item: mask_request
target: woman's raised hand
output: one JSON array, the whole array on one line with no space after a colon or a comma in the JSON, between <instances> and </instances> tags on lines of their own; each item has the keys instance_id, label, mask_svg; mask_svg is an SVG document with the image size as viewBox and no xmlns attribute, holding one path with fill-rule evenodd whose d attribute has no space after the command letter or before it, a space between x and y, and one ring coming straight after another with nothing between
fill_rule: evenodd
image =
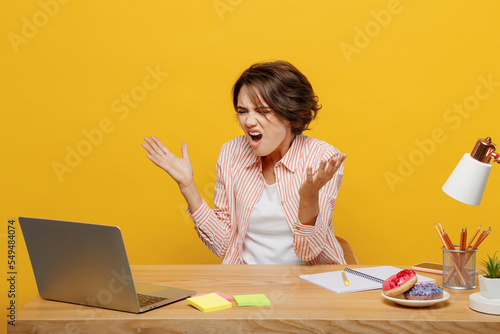
<instances>
[{"instance_id":1,"label":"woman's raised hand","mask_svg":"<svg viewBox=\"0 0 500 334\"><path fill-rule=\"evenodd\" d=\"M331 180L347 156L343 153L342 155L334 157L328 161L321 161L317 173L313 175L312 167L308 167L306 171L306 178L300 187L299 192L300 197L299 206L298 218L301 223L307 225L314 225L319 212L319 191L327 182Z\"/></svg>"},{"instance_id":2,"label":"woman's raised hand","mask_svg":"<svg viewBox=\"0 0 500 334\"><path fill-rule=\"evenodd\" d=\"M302 197L309 198L313 198L318 195L320 189L329 181L330 181L347 156L346 154L342 154L342 155L334 157L328 161L321 161L317 172L314 176L312 172L312 167L308 167L306 173L306 179L299 189L299 193Z\"/></svg>"},{"instance_id":3,"label":"woman's raised hand","mask_svg":"<svg viewBox=\"0 0 500 334\"><path fill-rule=\"evenodd\" d=\"M182 157L181 159L169 151L163 143L159 139L154 136L149 137L144 138L147 144L143 143L142 145L149 154L147 156L153 163L167 172L177 183L183 196L184 196L188 204L189 209L194 212L202 205L203 200L194 182L193 175L193 171L188 152L188 147L186 141L181 145Z\"/></svg>"},{"instance_id":4,"label":"woman's raised hand","mask_svg":"<svg viewBox=\"0 0 500 334\"><path fill-rule=\"evenodd\" d=\"M193 171L188 152L188 147L186 142L183 143L181 148L182 154L182 158L178 157L167 149L167 148L159 139L154 136L144 138L147 143L143 143L142 145L149 154L147 156L153 163L167 172L178 184L181 189L189 187L194 183L193 178Z\"/></svg>"}]
</instances>

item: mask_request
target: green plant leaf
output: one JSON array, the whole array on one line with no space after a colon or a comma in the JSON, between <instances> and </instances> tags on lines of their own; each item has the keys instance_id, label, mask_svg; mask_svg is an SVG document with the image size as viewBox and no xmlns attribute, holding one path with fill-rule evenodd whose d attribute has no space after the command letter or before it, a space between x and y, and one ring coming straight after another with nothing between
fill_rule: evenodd
<instances>
[{"instance_id":1,"label":"green plant leaf","mask_svg":"<svg viewBox=\"0 0 500 334\"><path fill-rule=\"evenodd\" d=\"M487 278L500 278L500 259L498 259L497 254L497 250L493 255L491 258L487 253L487 256L488 260L483 260L482 259L481 264L484 268L482 272L483 276Z\"/></svg>"}]
</instances>

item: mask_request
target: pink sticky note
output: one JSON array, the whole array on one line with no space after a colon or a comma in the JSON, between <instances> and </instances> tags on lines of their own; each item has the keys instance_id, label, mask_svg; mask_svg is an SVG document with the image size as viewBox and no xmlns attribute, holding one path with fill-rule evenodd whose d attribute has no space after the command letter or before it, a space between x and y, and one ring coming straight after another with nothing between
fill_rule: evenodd
<instances>
[{"instance_id":1,"label":"pink sticky note","mask_svg":"<svg viewBox=\"0 0 500 334\"><path fill-rule=\"evenodd\" d=\"M224 294L220 292L212 292L214 293L229 301L229 302L233 302L234 300L234 298ZM191 296L192 297L196 297L206 295L209 293L205 293L203 294L199 294Z\"/></svg>"}]
</instances>

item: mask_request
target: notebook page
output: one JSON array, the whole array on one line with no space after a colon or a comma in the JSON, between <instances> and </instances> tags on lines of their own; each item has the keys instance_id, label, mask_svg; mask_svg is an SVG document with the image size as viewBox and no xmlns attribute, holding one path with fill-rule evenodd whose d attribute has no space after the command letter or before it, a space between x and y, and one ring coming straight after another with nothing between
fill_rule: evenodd
<instances>
[{"instance_id":1,"label":"notebook page","mask_svg":"<svg viewBox=\"0 0 500 334\"><path fill-rule=\"evenodd\" d=\"M342 271L334 271L330 272L327 272L315 274L298 276L301 278L315 284L338 293L342 293L364 291L383 288L381 284L363 277L348 273L345 274L350 282L349 286L345 286L342 276ZM384 280L391 276L396 274L403 269L391 266L376 266L378 267L355 268L356 271ZM419 283L432 282L436 280L417 274L418 281Z\"/></svg>"}]
</instances>

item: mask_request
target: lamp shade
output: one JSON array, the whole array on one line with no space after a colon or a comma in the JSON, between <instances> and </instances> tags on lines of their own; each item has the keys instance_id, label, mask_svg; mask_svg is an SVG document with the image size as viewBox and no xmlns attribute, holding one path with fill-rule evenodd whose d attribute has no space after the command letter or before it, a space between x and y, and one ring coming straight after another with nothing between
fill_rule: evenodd
<instances>
[{"instance_id":1,"label":"lamp shade","mask_svg":"<svg viewBox=\"0 0 500 334\"><path fill-rule=\"evenodd\" d=\"M445 193L451 197L465 204L477 206L480 204L482 197L490 172L492 165L488 163L481 162L471 157L470 153L466 153L462 158L442 188Z\"/></svg>"}]
</instances>

